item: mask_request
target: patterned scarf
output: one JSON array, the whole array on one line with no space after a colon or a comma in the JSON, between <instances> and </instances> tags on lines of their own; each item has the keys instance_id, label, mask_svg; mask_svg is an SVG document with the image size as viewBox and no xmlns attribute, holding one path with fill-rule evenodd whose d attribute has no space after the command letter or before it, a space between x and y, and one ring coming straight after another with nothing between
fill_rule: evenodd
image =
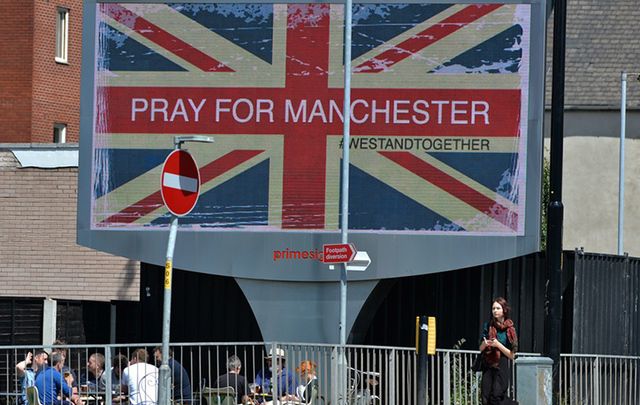
<instances>
[{"instance_id":1,"label":"patterned scarf","mask_svg":"<svg viewBox=\"0 0 640 405\"><path fill-rule=\"evenodd\" d=\"M517 351L518 341L514 325L511 319L508 319L501 323L495 320L490 323L489 330L488 339L497 339L497 330L503 331L507 330L507 337L512 347L512 352ZM488 366L495 368L499 366L499 361L502 353L499 349L491 347L485 350L485 360Z\"/></svg>"}]
</instances>

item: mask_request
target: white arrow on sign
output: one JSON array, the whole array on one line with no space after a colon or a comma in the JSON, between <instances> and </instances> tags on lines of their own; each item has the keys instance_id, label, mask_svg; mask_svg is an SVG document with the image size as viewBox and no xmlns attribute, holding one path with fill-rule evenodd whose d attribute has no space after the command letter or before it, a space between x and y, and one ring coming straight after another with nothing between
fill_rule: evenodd
<instances>
[{"instance_id":1,"label":"white arrow on sign","mask_svg":"<svg viewBox=\"0 0 640 405\"><path fill-rule=\"evenodd\" d=\"M371 260L367 252L365 251L358 251L353 261L347 263L346 270L355 271L365 271L370 264Z\"/></svg>"}]
</instances>

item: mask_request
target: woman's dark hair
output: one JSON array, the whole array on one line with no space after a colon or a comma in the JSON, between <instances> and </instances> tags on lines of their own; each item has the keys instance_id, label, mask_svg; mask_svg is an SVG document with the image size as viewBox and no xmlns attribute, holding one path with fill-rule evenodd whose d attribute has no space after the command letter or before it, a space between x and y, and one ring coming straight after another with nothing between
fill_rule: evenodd
<instances>
[{"instance_id":1,"label":"woman's dark hair","mask_svg":"<svg viewBox=\"0 0 640 405\"><path fill-rule=\"evenodd\" d=\"M509 305L506 299L502 297L498 297L494 299L493 299L491 303L492 307L494 302L500 304L503 310L504 318L505 321L510 318L511 307ZM495 321L494 316L493 318L493 314L491 311L490 318L490 324L493 325Z\"/></svg>"}]
</instances>

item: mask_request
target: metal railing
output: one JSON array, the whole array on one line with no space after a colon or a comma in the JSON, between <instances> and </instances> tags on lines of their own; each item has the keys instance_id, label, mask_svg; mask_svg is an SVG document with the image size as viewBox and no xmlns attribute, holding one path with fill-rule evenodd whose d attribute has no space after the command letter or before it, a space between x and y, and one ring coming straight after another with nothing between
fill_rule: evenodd
<instances>
[{"instance_id":1,"label":"metal railing","mask_svg":"<svg viewBox=\"0 0 640 405\"><path fill-rule=\"evenodd\" d=\"M561 398L563 404L582 405L634 405L640 403L640 357L634 356L608 356L602 355L562 354L561 359L560 376Z\"/></svg>"},{"instance_id":2,"label":"metal railing","mask_svg":"<svg viewBox=\"0 0 640 405\"><path fill-rule=\"evenodd\" d=\"M336 345L250 342L231 343L196 343L172 344L173 358L184 367L186 381L173 381L172 399L177 403L200 405L215 405L220 398L210 395L218 377L227 372L227 359L235 354L242 363L241 374L247 379L240 390L246 392L257 391L254 383L261 370L268 370L267 354L283 351L285 374L275 375L270 384L263 384L260 395L252 395L254 400L263 401L271 397L282 398L288 395L292 404L305 403L299 388L305 381L296 369L303 362L308 361L315 365L317 379L313 398L309 398L312 404L381 405L401 405L417 403L417 359L414 348L375 346ZM563 354L561 358L561 404L584 405L640 404L640 357ZM479 405L481 374L472 372L471 367L478 352L466 350L439 350L429 360L427 383L428 404L449 405ZM101 353L109 366L119 353L130 359L134 349L145 348L153 365L155 345L143 344L122 345L68 345L65 364L72 370L81 393L88 377L87 361L93 353ZM43 346L0 346L0 405L19 405L22 388L15 367L28 353ZM121 392L115 374L105 373L106 386L111 389L97 390L88 395L87 405L109 404ZM187 394L182 395L183 382L188 387ZM518 357L539 355L530 353L520 353ZM513 398L517 394L512 386L509 393ZM515 367L512 382L516 382Z\"/></svg>"},{"instance_id":3,"label":"metal railing","mask_svg":"<svg viewBox=\"0 0 640 405\"><path fill-rule=\"evenodd\" d=\"M227 373L227 359L233 355L237 356L242 364L240 375L246 378L244 384L237 389L246 393L256 392L250 396L255 402L263 402L273 398L288 398L290 403L366 405L373 404L407 404L416 403L416 357L414 348L348 345L344 347L334 345L249 342L231 343L203 343L171 344L172 356L185 370L185 374L177 374L182 381L173 381L172 400L177 403L213 405L223 401L214 389L219 376ZM109 366L121 354L129 360L136 349L145 348L148 355L148 363L154 364L154 348L160 345L138 344L122 345L68 345L63 348L66 352L64 364L71 369L74 376L76 389L84 398L87 405L111 404L122 391L118 379ZM5 405L21 404L22 387L15 368L16 364L25 358L26 352L32 352L44 346L0 346L0 404ZM94 352L104 356L106 367L105 378L106 388L89 388L89 394L85 386L90 376L87 361ZM317 377L313 396L307 403L300 387L305 386L305 377L300 375L297 369L301 363L309 361L314 365ZM263 380L258 390L255 382L269 370L268 354L284 352L283 368L287 370L281 374L275 373L268 383ZM341 393L338 389L341 375L346 383ZM62 348L44 348L49 352ZM157 402L152 394L148 402ZM242 397L236 396L236 403L241 403ZM182 390L183 382L189 389Z\"/></svg>"},{"instance_id":4,"label":"metal railing","mask_svg":"<svg viewBox=\"0 0 640 405\"><path fill-rule=\"evenodd\" d=\"M481 405L480 395L481 373L472 372L471 368L478 353L478 350L454 350L438 349L435 356L429 358L428 385L428 404L461 405ZM516 380L515 367L512 367L512 385L508 392L508 396L516 397L514 386ZM539 354L531 353L519 353L518 357L531 356L539 356Z\"/></svg>"}]
</instances>

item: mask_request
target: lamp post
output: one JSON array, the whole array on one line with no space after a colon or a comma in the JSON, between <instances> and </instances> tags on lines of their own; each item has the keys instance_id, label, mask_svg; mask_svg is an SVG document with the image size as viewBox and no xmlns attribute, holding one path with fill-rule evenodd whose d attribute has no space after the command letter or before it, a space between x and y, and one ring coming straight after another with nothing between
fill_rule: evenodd
<instances>
[{"instance_id":1,"label":"lamp post","mask_svg":"<svg viewBox=\"0 0 640 405\"><path fill-rule=\"evenodd\" d=\"M553 405L559 405L560 353L561 347L562 305L562 236L563 218L562 187L564 104L565 68L566 0L555 0L554 5L552 88L551 139L550 162L550 195L548 209L547 280L548 278L545 307L545 336L544 349L545 355L553 360L552 378L553 382Z\"/></svg>"}]
</instances>

